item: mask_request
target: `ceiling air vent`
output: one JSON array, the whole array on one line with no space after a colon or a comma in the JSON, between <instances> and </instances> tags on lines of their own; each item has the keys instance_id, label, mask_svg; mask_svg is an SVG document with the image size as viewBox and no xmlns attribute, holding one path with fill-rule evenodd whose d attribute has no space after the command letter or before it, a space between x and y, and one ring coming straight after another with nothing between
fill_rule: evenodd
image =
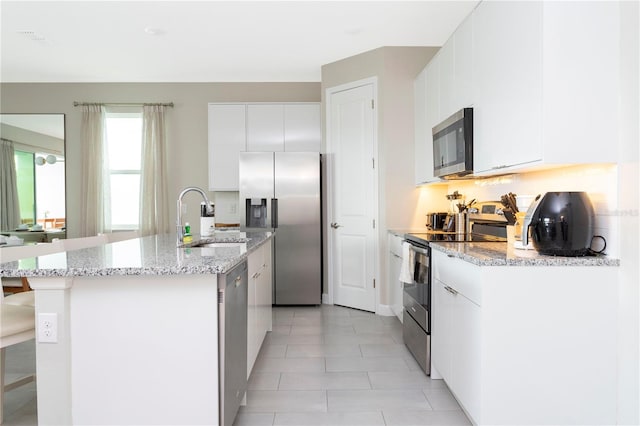
<instances>
[{"instance_id":1,"label":"ceiling air vent","mask_svg":"<svg viewBox=\"0 0 640 426\"><path fill-rule=\"evenodd\" d=\"M17 34L19 34L28 39L34 41L46 41L46 40L45 36L34 31L25 30L23 31L17 31Z\"/></svg>"}]
</instances>

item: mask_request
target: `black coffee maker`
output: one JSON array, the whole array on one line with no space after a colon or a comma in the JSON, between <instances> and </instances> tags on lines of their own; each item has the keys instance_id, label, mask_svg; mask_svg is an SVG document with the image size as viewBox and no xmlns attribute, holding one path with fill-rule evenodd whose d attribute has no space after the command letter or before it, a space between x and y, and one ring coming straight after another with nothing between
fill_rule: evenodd
<instances>
[{"instance_id":1,"label":"black coffee maker","mask_svg":"<svg viewBox=\"0 0 640 426\"><path fill-rule=\"evenodd\" d=\"M590 248L593 237L595 217L594 209L587 194L583 192L548 192L542 198L537 200L529 207L523 224L522 241L524 246L528 245L529 227L533 246L540 254L572 257L589 255L593 253Z\"/></svg>"}]
</instances>

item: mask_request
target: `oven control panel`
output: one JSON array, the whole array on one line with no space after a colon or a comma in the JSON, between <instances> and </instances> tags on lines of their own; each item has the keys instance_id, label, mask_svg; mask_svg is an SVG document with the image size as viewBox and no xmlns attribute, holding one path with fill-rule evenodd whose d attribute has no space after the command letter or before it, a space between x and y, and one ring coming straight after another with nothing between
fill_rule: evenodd
<instances>
[{"instance_id":1,"label":"oven control panel","mask_svg":"<svg viewBox=\"0 0 640 426\"><path fill-rule=\"evenodd\" d=\"M507 220L503 211L503 204L499 201L486 201L474 203L468 210L469 221L505 222L506 224Z\"/></svg>"}]
</instances>

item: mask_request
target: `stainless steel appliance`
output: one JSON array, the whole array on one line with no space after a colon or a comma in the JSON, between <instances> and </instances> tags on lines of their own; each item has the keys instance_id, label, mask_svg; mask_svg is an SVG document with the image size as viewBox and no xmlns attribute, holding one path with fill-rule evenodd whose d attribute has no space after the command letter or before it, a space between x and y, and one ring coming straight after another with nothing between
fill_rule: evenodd
<instances>
[{"instance_id":1,"label":"stainless steel appliance","mask_svg":"<svg viewBox=\"0 0 640 426\"><path fill-rule=\"evenodd\" d=\"M449 178L461 177L473 173L473 108L464 108L433 128L433 147L434 175L438 177Z\"/></svg>"},{"instance_id":2,"label":"stainless steel appliance","mask_svg":"<svg viewBox=\"0 0 640 426\"><path fill-rule=\"evenodd\" d=\"M541 254L559 256L582 256L594 254L590 247L594 236L594 229L595 215L593 207L588 196L585 192L548 192L541 198L532 203L525 217L522 233L522 239L523 245L528 244L529 234L529 227L531 227L531 238L535 249Z\"/></svg>"},{"instance_id":3,"label":"stainless steel appliance","mask_svg":"<svg viewBox=\"0 0 640 426\"><path fill-rule=\"evenodd\" d=\"M430 260L430 247L417 239L405 236L410 242L410 251L414 253L415 265L412 272L412 283L405 283L403 289L403 341L425 373L430 376L431 323L430 318L431 295Z\"/></svg>"},{"instance_id":4,"label":"stainless steel appliance","mask_svg":"<svg viewBox=\"0 0 640 426\"><path fill-rule=\"evenodd\" d=\"M219 389L220 425L232 425L247 389L247 322L248 280L247 263L245 260L218 280L219 360Z\"/></svg>"},{"instance_id":5,"label":"stainless steel appliance","mask_svg":"<svg viewBox=\"0 0 640 426\"><path fill-rule=\"evenodd\" d=\"M321 219L320 154L309 152L240 152L239 172L241 229L246 231L259 230L275 230L275 236L273 240L274 284L274 294L273 303L277 305L316 305L321 303L322 284L321 279Z\"/></svg>"},{"instance_id":6,"label":"stainless steel appliance","mask_svg":"<svg viewBox=\"0 0 640 426\"><path fill-rule=\"evenodd\" d=\"M472 242L476 243L489 242L506 242L506 228L507 222L501 209L500 201L490 201L486 202L474 203L465 214L468 220L471 232L461 234L456 232L434 231L429 231L422 233L409 233L404 235L404 240L410 244L409 248L415 259L412 272L412 282L403 284L403 338L406 345L418 363L426 374L430 375L431 331L431 268L430 243L437 242Z\"/></svg>"},{"instance_id":7,"label":"stainless steel appliance","mask_svg":"<svg viewBox=\"0 0 640 426\"><path fill-rule=\"evenodd\" d=\"M431 230L442 230L445 224L445 220L449 214L445 212L436 212L434 213L427 213L427 218L426 227Z\"/></svg>"}]
</instances>

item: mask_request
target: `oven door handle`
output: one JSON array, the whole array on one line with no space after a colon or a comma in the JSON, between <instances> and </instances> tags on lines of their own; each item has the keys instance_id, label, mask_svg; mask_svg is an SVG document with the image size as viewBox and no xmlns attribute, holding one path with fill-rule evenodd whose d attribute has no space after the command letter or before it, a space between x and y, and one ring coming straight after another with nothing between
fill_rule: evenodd
<instances>
[{"instance_id":1,"label":"oven door handle","mask_svg":"<svg viewBox=\"0 0 640 426\"><path fill-rule=\"evenodd\" d=\"M410 249L415 252L420 253L424 255L429 256L429 253L427 249L423 249L419 247L412 244L410 244Z\"/></svg>"}]
</instances>

